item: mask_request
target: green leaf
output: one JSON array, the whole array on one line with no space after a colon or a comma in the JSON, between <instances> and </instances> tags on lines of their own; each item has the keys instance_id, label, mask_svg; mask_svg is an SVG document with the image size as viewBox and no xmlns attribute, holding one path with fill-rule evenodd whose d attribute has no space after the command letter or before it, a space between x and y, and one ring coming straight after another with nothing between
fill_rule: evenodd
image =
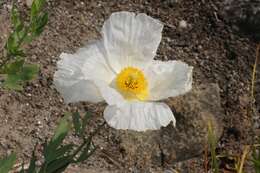
<instances>
[{"instance_id":1,"label":"green leaf","mask_svg":"<svg viewBox=\"0 0 260 173\"><path fill-rule=\"evenodd\" d=\"M260 151L258 147L254 147L253 149L252 156L253 159L251 160L253 163L255 170L256 173L260 173L260 155L259 151Z\"/></svg>"},{"instance_id":2,"label":"green leaf","mask_svg":"<svg viewBox=\"0 0 260 173\"><path fill-rule=\"evenodd\" d=\"M19 75L14 74L10 74L9 76L8 74L3 83L3 85L6 89L17 90L22 90L23 88L21 84L21 80Z\"/></svg>"},{"instance_id":3,"label":"green leaf","mask_svg":"<svg viewBox=\"0 0 260 173\"><path fill-rule=\"evenodd\" d=\"M7 51L8 56L12 56L12 58L17 57L15 56L20 56L24 57L25 55L22 49L21 51L19 48L19 40L18 36L16 32L15 32L13 33L12 33L9 37L5 46L5 47Z\"/></svg>"},{"instance_id":4,"label":"green leaf","mask_svg":"<svg viewBox=\"0 0 260 173\"><path fill-rule=\"evenodd\" d=\"M22 30L18 32L17 33L18 36L16 36L20 39L23 39L24 42L24 38L25 39L27 34L24 28L23 30Z\"/></svg>"},{"instance_id":5,"label":"green leaf","mask_svg":"<svg viewBox=\"0 0 260 173\"><path fill-rule=\"evenodd\" d=\"M55 160L48 165L46 171L48 173L58 173L65 170L69 164L72 160L71 156L68 156L60 158L56 160Z\"/></svg>"},{"instance_id":6,"label":"green leaf","mask_svg":"<svg viewBox=\"0 0 260 173\"><path fill-rule=\"evenodd\" d=\"M16 159L16 156L13 152L11 155L7 156L7 157L0 160L0 173L8 173L12 168L15 163Z\"/></svg>"},{"instance_id":7,"label":"green leaf","mask_svg":"<svg viewBox=\"0 0 260 173\"><path fill-rule=\"evenodd\" d=\"M44 157L47 163L49 163L54 160L56 159L56 151L59 146L61 146L63 141L67 134L62 134L54 140L51 140L47 146L46 144L46 147L44 149Z\"/></svg>"},{"instance_id":8,"label":"green leaf","mask_svg":"<svg viewBox=\"0 0 260 173\"><path fill-rule=\"evenodd\" d=\"M44 156L47 163L51 162L52 160L56 159L55 156L56 156L55 152L57 148L61 145L64 139L67 136L69 129L70 131L71 123L69 120L69 114L66 114L61 120L58 126L55 131L54 135L50 142L44 149Z\"/></svg>"},{"instance_id":9,"label":"green leaf","mask_svg":"<svg viewBox=\"0 0 260 173\"><path fill-rule=\"evenodd\" d=\"M31 12L31 17L29 26L24 24L21 17L16 5L14 3L11 13L11 21L13 25L13 32L9 36L7 40L5 46L6 52L6 57L4 57L4 60L0 70L1 74L4 74L5 78L3 85L5 88L17 90L21 90L24 83L33 79L37 74L39 70L38 66L21 63L23 61L16 62L17 57L19 59L26 56L23 49L21 48L24 43L30 43L35 37L40 35L43 31L44 27L48 21L48 12L42 12L44 4L46 3L46 0L34 0L32 5Z\"/></svg>"},{"instance_id":10,"label":"green leaf","mask_svg":"<svg viewBox=\"0 0 260 173\"><path fill-rule=\"evenodd\" d=\"M17 90L22 90L22 85L27 81L31 80L37 75L38 71L38 66L36 65L24 64L24 59L17 59L15 61L4 66L3 71L6 75L7 74L5 79L3 83L4 87L8 89Z\"/></svg>"},{"instance_id":11,"label":"green leaf","mask_svg":"<svg viewBox=\"0 0 260 173\"><path fill-rule=\"evenodd\" d=\"M61 120L58 126L55 131L55 133L52 139L52 141L53 141L57 140L60 136L64 136L65 134L65 137L70 129L71 125L69 118L69 114L66 114Z\"/></svg>"},{"instance_id":12,"label":"green leaf","mask_svg":"<svg viewBox=\"0 0 260 173\"><path fill-rule=\"evenodd\" d=\"M24 37L24 42L27 43L31 43L35 37L33 36L35 35L30 35L32 34L28 35L30 34L26 35L25 39Z\"/></svg>"},{"instance_id":13,"label":"green leaf","mask_svg":"<svg viewBox=\"0 0 260 173\"><path fill-rule=\"evenodd\" d=\"M21 75L21 80L25 81L29 81L33 79L37 76L39 69L37 65L33 64L24 64L24 65L21 70L20 77Z\"/></svg>"},{"instance_id":14,"label":"green leaf","mask_svg":"<svg viewBox=\"0 0 260 173\"><path fill-rule=\"evenodd\" d=\"M79 112L76 112L72 114L74 128L77 135L80 135L81 133L81 125L80 118L81 120Z\"/></svg>"},{"instance_id":15,"label":"green leaf","mask_svg":"<svg viewBox=\"0 0 260 173\"><path fill-rule=\"evenodd\" d=\"M8 64L4 67L3 72L7 74L16 74L20 71L21 71L22 68L24 63L24 59L19 59L15 60L15 61Z\"/></svg>"},{"instance_id":16,"label":"green leaf","mask_svg":"<svg viewBox=\"0 0 260 173\"><path fill-rule=\"evenodd\" d=\"M260 160L252 159L252 161L253 161L255 165L259 167L260 165Z\"/></svg>"},{"instance_id":17,"label":"green leaf","mask_svg":"<svg viewBox=\"0 0 260 173\"><path fill-rule=\"evenodd\" d=\"M97 147L92 148L94 149L89 150L88 151L86 147L85 149L82 153L79 158L76 162L82 162L86 160L96 151Z\"/></svg>"},{"instance_id":18,"label":"green leaf","mask_svg":"<svg viewBox=\"0 0 260 173\"><path fill-rule=\"evenodd\" d=\"M33 19L36 15L37 17L37 15L43 7L43 5L44 5L46 0L34 0L31 7L31 19Z\"/></svg>"},{"instance_id":19,"label":"green leaf","mask_svg":"<svg viewBox=\"0 0 260 173\"><path fill-rule=\"evenodd\" d=\"M31 7L31 22L37 14L38 12L37 13L37 8L34 2L33 3Z\"/></svg>"},{"instance_id":20,"label":"green leaf","mask_svg":"<svg viewBox=\"0 0 260 173\"><path fill-rule=\"evenodd\" d=\"M18 57L25 57L26 55L23 50L19 49L17 49L14 53L13 51L13 56Z\"/></svg>"},{"instance_id":21,"label":"green leaf","mask_svg":"<svg viewBox=\"0 0 260 173\"><path fill-rule=\"evenodd\" d=\"M69 153L73 148L74 145L72 144L67 144L67 145L59 147L56 151L53 151L52 156L52 158L56 158L54 159L60 158L66 155L66 154L70 154Z\"/></svg>"},{"instance_id":22,"label":"green leaf","mask_svg":"<svg viewBox=\"0 0 260 173\"><path fill-rule=\"evenodd\" d=\"M36 26L35 31L33 34L34 36L38 36L43 32L44 28L48 21L48 14L46 11L45 13L37 18Z\"/></svg>"},{"instance_id":23,"label":"green leaf","mask_svg":"<svg viewBox=\"0 0 260 173\"><path fill-rule=\"evenodd\" d=\"M80 156L79 157L76 161L77 162L81 162L87 159L90 155L89 155L91 152L92 151L90 147L91 145L92 138L88 138L86 144L86 145L83 150Z\"/></svg>"},{"instance_id":24,"label":"green leaf","mask_svg":"<svg viewBox=\"0 0 260 173\"><path fill-rule=\"evenodd\" d=\"M215 173L219 173L219 163L216 153L216 148L217 142L214 132L213 128L212 123L210 120L208 123L208 143L210 148L211 156L211 162L212 172Z\"/></svg>"},{"instance_id":25,"label":"green leaf","mask_svg":"<svg viewBox=\"0 0 260 173\"><path fill-rule=\"evenodd\" d=\"M5 46L5 47L7 50L8 54L12 54L11 55L15 53L18 48L18 38L16 37L14 31L9 37Z\"/></svg>"}]
</instances>

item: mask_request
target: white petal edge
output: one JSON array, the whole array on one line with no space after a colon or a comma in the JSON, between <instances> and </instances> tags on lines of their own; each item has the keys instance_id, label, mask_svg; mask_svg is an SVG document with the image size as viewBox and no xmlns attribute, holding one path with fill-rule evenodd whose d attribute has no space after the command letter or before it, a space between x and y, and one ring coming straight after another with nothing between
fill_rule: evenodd
<instances>
[{"instance_id":1,"label":"white petal edge","mask_svg":"<svg viewBox=\"0 0 260 173\"><path fill-rule=\"evenodd\" d=\"M137 15L135 13L122 11L124 12L116 12L111 15L108 20L106 20L103 26L102 31L104 46L107 52L108 59L110 64L116 72L120 72L122 68L124 68L127 66L134 66L142 68L152 60L156 54L157 49L161 41L163 25L160 21L141 13Z\"/></svg>"},{"instance_id":2,"label":"white petal edge","mask_svg":"<svg viewBox=\"0 0 260 173\"><path fill-rule=\"evenodd\" d=\"M171 97L175 97L184 94L192 89L192 75L193 67L181 61L167 61L165 62L156 60L151 63L152 64L146 68L145 73L148 79L149 87L149 100L160 100L165 99Z\"/></svg>"},{"instance_id":3,"label":"white petal edge","mask_svg":"<svg viewBox=\"0 0 260 173\"><path fill-rule=\"evenodd\" d=\"M96 42L80 49L74 54L61 53L60 58L57 64L58 68L54 75L54 84L56 88L62 95L66 103L81 101L87 101L96 103L104 100L99 90L96 85L93 81L96 80L104 81L108 85L114 77L115 75L107 63L107 61L104 56L100 42Z\"/></svg>"},{"instance_id":4,"label":"white petal edge","mask_svg":"<svg viewBox=\"0 0 260 173\"><path fill-rule=\"evenodd\" d=\"M107 123L112 127L118 129L126 129L138 131L155 130L159 129L163 126L167 126L171 121L175 127L176 120L170 108L167 104L163 103L147 102L128 102L130 103L126 103L115 105L107 106L104 112L104 117Z\"/></svg>"}]
</instances>

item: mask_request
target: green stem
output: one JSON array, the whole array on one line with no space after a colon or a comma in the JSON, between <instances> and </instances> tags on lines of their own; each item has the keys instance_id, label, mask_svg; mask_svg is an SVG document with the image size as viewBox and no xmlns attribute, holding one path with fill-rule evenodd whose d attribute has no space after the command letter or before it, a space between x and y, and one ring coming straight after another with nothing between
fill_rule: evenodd
<instances>
[{"instance_id":1,"label":"green stem","mask_svg":"<svg viewBox=\"0 0 260 173\"><path fill-rule=\"evenodd\" d=\"M28 35L30 27L31 27L31 22L27 28L26 28L25 32L22 37L23 38L19 39L18 44L18 49L20 47L24 40L27 35Z\"/></svg>"},{"instance_id":2,"label":"green stem","mask_svg":"<svg viewBox=\"0 0 260 173\"><path fill-rule=\"evenodd\" d=\"M19 38L17 46L17 49L19 49L24 41L24 40L28 34L32 24L31 21L28 27L27 26L24 33L22 37L20 38ZM7 55L5 59L4 59L0 65L0 74L1 72L1 71L4 65L6 65L8 62L9 61L15 56L9 53L10 51L7 50Z\"/></svg>"}]
</instances>

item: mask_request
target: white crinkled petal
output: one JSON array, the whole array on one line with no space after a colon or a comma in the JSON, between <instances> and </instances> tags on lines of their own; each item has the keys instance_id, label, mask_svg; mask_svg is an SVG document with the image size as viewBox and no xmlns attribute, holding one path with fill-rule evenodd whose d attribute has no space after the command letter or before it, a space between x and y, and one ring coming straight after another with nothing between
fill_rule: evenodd
<instances>
[{"instance_id":1,"label":"white crinkled petal","mask_svg":"<svg viewBox=\"0 0 260 173\"><path fill-rule=\"evenodd\" d=\"M163 27L162 23L158 20L152 18L142 13L137 15L131 12L116 12L111 15L109 19L105 21L102 30L104 45L106 49L108 58L110 64L116 72L120 72L123 67L130 66L142 67L149 63L154 57L156 53L159 44L161 40L161 34Z\"/></svg>"},{"instance_id":2,"label":"white crinkled petal","mask_svg":"<svg viewBox=\"0 0 260 173\"><path fill-rule=\"evenodd\" d=\"M88 101L96 103L104 100L100 93L98 88L97 87L93 82L94 81L86 80L80 80L76 82L70 83L71 81L67 83L59 79L61 77L55 76L57 77L54 82L55 86L60 93L61 93L63 97L65 102L68 103L76 102L81 101Z\"/></svg>"},{"instance_id":3,"label":"white crinkled petal","mask_svg":"<svg viewBox=\"0 0 260 173\"><path fill-rule=\"evenodd\" d=\"M71 54L63 53L60 55L60 59L57 64L58 68L54 75L54 84L57 89L62 95L67 103L73 102L82 101L98 102L104 100L98 88L94 82L94 80L98 80L103 81L108 85L115 76L111 69L108 65L102 51L102 48L99 43L95 43L87 46L78 50L75 54Z\"/></svg>"},{"instance_id":4,"label":"white crinkled petal","mask_svg":"<svg viewBox=\"0 0 260 173\"><path fill-rule=\"evenodd\" d=\"M174 97L185 93L192 89L192 73L193 67L183 62L179 61L168 61L164 62L155 60L152 64L149 65L145 71L145 73L148 79L149 87L149 100L159 100L164 99L170 97Z\"/></svg>"},{"instance_id":5,"label":"white crinkled petal","mask_svg":"<svg viewBox=\"0 0 260 173\"><path fill-rule=\"evenodd\" d=\"M99 81L97 80L94 82L97 87L98 87L101 94L103 98L104 98L108 105L113 105L121 103L125 103L125 100L119 92L115 89L111 87L106 83L103 81Z\"/></svg>"},{"instance_id":6,"label":"white crinkled petal","mask_svg":"<svg viewBox=\"0 0 260 173\"><path fill-rule=\"evenodd\" d=\"M86 46L87 47L80 48L74 55L75 58L79 58L85 60L83 64L81 64L81 68L82 72L85 76L85 78L92 80L99 80L107 82L105 83L109 83L114 79L115 75L115 74L112 69L109 65L106 57L104 47L102 42L98 41L94 43Z\"/></svg>"},{"instance_id":7,"label":"white crinkled petal","mask_svg":"<svg viewBox=\"0 0 260 173\"><path fill-rule=\"evenodd\" d=\"M126 103L115 105L107 106L104 112L104 117L107 123L112 127L118 129L128 129L138 131L153 130L160 129L160 127L165 126L167 126L172 120L174 127L176 122L176 121L172 112L168 105L164 103L146 102L128 102L130 103Z\"/></svg>"}]
</instances>

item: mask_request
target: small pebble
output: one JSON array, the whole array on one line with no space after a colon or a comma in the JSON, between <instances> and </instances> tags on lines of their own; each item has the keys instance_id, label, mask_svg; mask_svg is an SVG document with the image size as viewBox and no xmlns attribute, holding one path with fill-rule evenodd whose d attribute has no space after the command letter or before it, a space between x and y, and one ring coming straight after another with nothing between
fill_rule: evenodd
<instances>
[{"instance_id":1,"label":"small pebble","mask_svg":"<svg viewBox=\"0 0 260 173\"><path fill-rule=\"evenodd\" d=\"M188 25L186 21L185 20L181 20L179 23L179 28L182 29L186 29Z\"/></svg>"},{"instance_id":2,"label":"small pebble","mask_svg":"<svg viewBox=\"0 0 260 173\"><path fill-rule=\"evenodd\" d=\"M33 0L26 0L26 4L28 7L32 7L31 6L33 2Z\"/></svg>"},{"instance_id":3,"label":"small pebble","mask_svg":"<svg viewBox=\"0 0 260 173\"><path fill-rule=\"evenodd\" d=\"M12 5L7 4L6 7L9 11L10 10L12 9Z\"/></svg>"},{"instance_id":4,"label":"small pebble","mask_svg":"<svg viewBox=\"0 0 260 173\"><path fill-rule=\"evenodd\" d=\"M37 121L37 125L41 125L41 121Z\"/></svg>"},{"instance_id":5,"label":"small pebble","mask_svg":"<svg viewBox=\"0 0 260 173\"><path fill-rule=\"evenodd\" d=\"M8 149L7 151L7 155L10 155L12 152L13 151Z\"/></svg>"}]
</instances>

